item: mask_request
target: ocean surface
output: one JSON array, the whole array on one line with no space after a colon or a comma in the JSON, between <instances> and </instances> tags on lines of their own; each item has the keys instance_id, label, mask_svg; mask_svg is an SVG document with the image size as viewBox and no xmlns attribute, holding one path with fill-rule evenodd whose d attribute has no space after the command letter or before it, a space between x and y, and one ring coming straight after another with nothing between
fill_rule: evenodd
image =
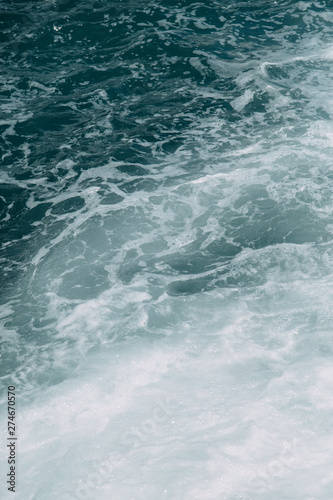
<instances>
[{"instance_id":1,"label":"ocean surface","mask_svg":"<svg viewBox=\"0 0 333 500\"><path fill-rule=\"evenodd\" d=\"M1 499L45 500L333 500L333 1L253 0L122 0L1 0L0 7L0 130L1 141L0 202L1 441L0 492ZM15 386L17 402L17 474L15 495L7 489L7 386Z\"/></svg>"}]
</instances>

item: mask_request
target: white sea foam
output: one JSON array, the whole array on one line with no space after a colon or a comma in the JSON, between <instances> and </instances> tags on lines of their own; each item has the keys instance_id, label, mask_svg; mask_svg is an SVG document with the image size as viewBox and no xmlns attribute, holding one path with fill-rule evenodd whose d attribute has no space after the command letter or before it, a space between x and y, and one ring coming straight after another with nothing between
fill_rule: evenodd
<instances>
[{"instance_id":1,"label":"white sea foam","mask_svg":"<svg viewBox=\"0 0 333 500\"><path fill-rule=\"evenodd\" d=\"M66 52L62 62L64 70L28 79L0 77L8 94L3 105L2 135L7 148L16 141L20 144L0 176L3 191L0 198L11 238L3 243L5 305L0 307L2 385L17 385L19 456L17 500L73 499L175 500L332 499L331 429L333 328L332 175L332 93L331 88L332 48L328 43L330 14L320 11L322 3L299 2L285 9L272 2L267 27L255 7L224 6L214 2L204 5L139 7L143 30L138 36L131 32L137 13L135 5L112 21L103 17L108 36L125 28L132 38L117 39L112 61L107 61L109 46L99 49L99 41L91 45L95 61L73 60ZM66 42L66 30L84 50L81 57L88 58L81 21L71 19L71 3L61 2L58 7L70 10L43 27L55 42ZM49 114L41 126L32 124L32 100L42 114L44 101L75 121L70 134L57 130L48 134ZM143 51L150 43L157 44L162 55L156 57ZM298 41L290 41L298 25L307 27ZM58 139L44 156L44 144ZM82 16L79 3L73 7L76 16ZM92 71L98 72L97 82L90 83ZM1 463L1 478L6 475L6 463ZM259 24L267 33L256 32Z\"/></svg>"}]
</instances>

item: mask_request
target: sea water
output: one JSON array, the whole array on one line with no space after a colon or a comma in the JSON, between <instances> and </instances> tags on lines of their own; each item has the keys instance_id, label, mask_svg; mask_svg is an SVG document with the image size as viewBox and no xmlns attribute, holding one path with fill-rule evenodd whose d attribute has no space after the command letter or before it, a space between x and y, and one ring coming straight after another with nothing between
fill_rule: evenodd
<instances>
[{"instance_id":1,"label":"sea water","mask_svg":"<svg viewBox=\"0 0 333 500\"><path fill-rule=\"evenodd\" d=\"M333 496L333 245L333 5L331 1L122 0L2 0L0 8L1 171L0 175L1 241L1 499L14 498L7 488L7 386L16 387L17 457L16 500L284 500L331 500Z\"/></svg>"}]
</instances>

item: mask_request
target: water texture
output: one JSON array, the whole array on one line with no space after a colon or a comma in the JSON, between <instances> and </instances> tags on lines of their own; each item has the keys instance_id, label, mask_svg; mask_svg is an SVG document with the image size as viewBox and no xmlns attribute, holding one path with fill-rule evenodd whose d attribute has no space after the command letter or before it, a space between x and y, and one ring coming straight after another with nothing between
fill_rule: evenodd
<instances>
[{"instance_id":1,"label":"water texture","mask_svg":"<svg viewBox=\"0 0 333 500\"><path fill-rule=\"evenodd\" d=\"M13 498L4 483L7 470L6 431L7 385L16 385L18 404L18 457L17 500L262 500L331 500L333 496L332 454L333 442L333 245L333 2L281 1L98 0L3 0L0 5L0 124L1 146L0 199L1 443L1 498Z\"/></svg>"}]
</instances>

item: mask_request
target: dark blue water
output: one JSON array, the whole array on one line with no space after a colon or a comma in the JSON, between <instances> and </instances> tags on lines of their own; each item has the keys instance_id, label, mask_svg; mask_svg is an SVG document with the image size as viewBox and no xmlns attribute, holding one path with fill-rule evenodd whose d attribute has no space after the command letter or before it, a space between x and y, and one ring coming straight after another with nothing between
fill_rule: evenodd
<instances>
[{"instance_id":1,"label":"dark blue water","mask_svg":"<svg viewBox=\"0 0 333 500\"><path fill-rule=\"evenodd\" d=\"M0 127L1 143L0 195L1 269L0 312L1 327L2 443L6 443L7 385L15 385L18 396L19 473L16 497L23 500L80 499L155 500L332 499L332 343L333 253L332 245L333 129L333 6L331 1L129 1L52 0L31 2L3 0L0 4ZM3 498L11 498L5 483L7 467L5 444L1 471Z\"/></svg>"}]
</instances>

